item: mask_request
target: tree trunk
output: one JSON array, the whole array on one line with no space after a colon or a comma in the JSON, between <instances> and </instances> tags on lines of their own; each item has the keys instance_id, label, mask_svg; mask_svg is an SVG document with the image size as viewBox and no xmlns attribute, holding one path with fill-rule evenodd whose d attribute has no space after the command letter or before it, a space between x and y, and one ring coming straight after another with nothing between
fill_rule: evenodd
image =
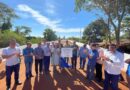
<instances>
[{"instance_id":1,"label":"tree trunk","mask_svg":"<svg viewBox=\"0 0 130 90\"><path fill-rule=\"evenodd\" d=\"M119 46L120 44L120 28L117 28L119 29L115 31L116 39L116 45Z\"/></svg>"}]
</instances>

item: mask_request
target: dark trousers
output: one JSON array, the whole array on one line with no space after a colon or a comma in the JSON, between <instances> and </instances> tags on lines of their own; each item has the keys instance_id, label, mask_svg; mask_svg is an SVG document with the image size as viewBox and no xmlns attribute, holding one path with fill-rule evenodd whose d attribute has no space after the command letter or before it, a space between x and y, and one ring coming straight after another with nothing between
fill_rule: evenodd
<instances>
[{"instance_id":1,"label":"dark trousers","mask_svg":"<svg viewBox=\"0 0 130 90\"><path fill-rule=\"evenodd\" d=\"M96 63L96 77L100 82L102 79L102 64Z\"/></svg>"},{"instance_id":2,"label":"dark trousers","mask_svg":"<svg viewBox=\"0 0 130 90\"><path fill-rule=\"evenodd\" d=\"M94 73L95 65L87 65L87 79L90 81L94 79Z\"/></svg>"},{"instance_id":3,"label":"dark trousers","mask_svg":"<svg viewBox=\"0 0 130 90\"><path fill-rule=\"evenodd\" d=\"M42 68L43 64L42 63L43 59L35 59L35 71L37 75L39 70L40 74L42 72Z\"/></svg>"},{"instance_id":4,"label":"dark trousers","mask_svg":"<svg viewBox=\"0 0 130 90\"><path fill-rule=\"evenodd\" d=\"M85 64L86 62L86 58L84 58L80 57L80 68L84 69Z\"/></svg>"},{"instance_id":5,"label":"dark trousers","mask_svg":"<svg viewBox=\"0 0 130 90\"><path fill-rule=\"evenodd\" d=\"M44 68L45 72L48 72L49 71L50 61L50 56L44 56Z\"/></svg>"},{"instance_id":6,"label":"dark trousers","mask_svg":"<svg viewBox=\"0 0 130 90\"><path fill-rule=\"evenodd\" d=\"M6 66L6 86L10 88L11 82L11 76L14 71L15 84L16 83L18 83L19 77L19 71L20 65L18 64L11 66Z\"/></svg>"},{"instance_id":7,"label":"dark trousers","mask_svg":"<svg viewBox=\"0 0 130 90\"><path fill-rule=\"evenodd\" d=\"M25 62L26 70L26 78L28 78L32 76L32 66L33 62L32 61L30 62Z\"/></svg>"},{"instance_id":8,"label":"dark trousers","mask_svg":"<svg viewBox=\"0 0 130 90\"><path fill-rule=\"evenodd\" d=\"M118 83L120 74L118 75L114 75L110 74L105 71L105 75L104 86L104 90L108 90L110 85L112 88L112 90L118 90Z\"/></svg>"},{"instance_id":9,"label":"dark trousers","mask_svg":"<svg viewBox=\"0 0 130 90\"><path fill-rule=\"evenodd\" d=\"M72 64L72 68L75 68L76 70L77 62L77 57L75 56L71 58Z\"/></svg>"}]
</instances>

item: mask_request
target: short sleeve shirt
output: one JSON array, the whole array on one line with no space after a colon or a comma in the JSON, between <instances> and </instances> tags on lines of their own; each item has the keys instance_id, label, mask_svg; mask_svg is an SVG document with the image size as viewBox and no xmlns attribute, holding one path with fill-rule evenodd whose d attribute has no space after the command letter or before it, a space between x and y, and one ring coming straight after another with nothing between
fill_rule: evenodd
<instances>
[{"instance_id":1,"label":"short sleeve shirt","mask_svg":"<svg viewBox=\"0 0 130 90\"><path fill-rule=\"evenodd\" d=\"M15 53L16 53L16 52L21 54L21 52L20 48L17 47L13 48L8 47L4 49L3 48L2 55L11 55ZM19 57L18 57L14 55L15 56L9 57L11 58L6 59L6 66L12 66L17 64L20 63Z\"/></svg>"}]
</instances>

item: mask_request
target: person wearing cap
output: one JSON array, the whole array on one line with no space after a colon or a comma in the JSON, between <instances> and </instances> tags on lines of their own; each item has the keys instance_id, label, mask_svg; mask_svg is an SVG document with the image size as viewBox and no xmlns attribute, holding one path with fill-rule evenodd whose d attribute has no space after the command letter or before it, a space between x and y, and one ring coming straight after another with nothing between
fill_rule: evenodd
<instances>
[{"instance_id":1,"label":"person wearing cap","mask_svg":"<svg viewBox=\"0 0 130 90\"><path fill-rule=\"evenodd\" d=\"M19 68L20 62L20 60L19 60L21 52L20 48L16 47L16 40L15 39L11 39L9 42L9 47L8 47L4 49L3 48L2 55L3 59L7 60L6 61L6 82L7 90L10 90L11 84L11 76L14 71L15 84L17 85L21 85L21 82L19 80L19 70L20 66Z\"/></svg>"},{"instance_id":2,"label":"person wearing cap","mask_svg":"<svg viewBox=\"0 0 130 90\"><path fill-rule=\"evenodd\" d=\"M33 77L32 72L33 56L34 54L33 55L34 51L33 48L30 46L32 46L31 42L27 42L27 47L23 49L23 53L24 59L26 70L26 80L32 77Z\"/></svg>"},{"instance_id":3,"label":"person wearing cap","mask_svg":"<svg viewBox=\"0 0 130 90\"><path fill-rule=\"evenodd\" d=\"M110 85L112 89L113 90L118 90L118 87L119 77L121 73L121 71L124 66L124 55L116 50L116 45L115 44L111 44L110 46L109 44L109 49L108 50L104 52L104 56L102 57L104 61L105 76L104 85L104 90L108 90Z\"/></svg>"},{"instance_id":4,"label":"person wearing cap","mask_svg":"<svg viewBox=\"0 0 130 90\"><path fill-rule=\"evenodd\" d=\"M44 56L44 52L41 46L41 41L39 44L38 42L38 46L37 46L34 51L35 61L35 71L37 76L39 71L40 74L42 74L42 70L43 72L42 68L43 64L42 66Z\"/></svg>"}]
</instances>

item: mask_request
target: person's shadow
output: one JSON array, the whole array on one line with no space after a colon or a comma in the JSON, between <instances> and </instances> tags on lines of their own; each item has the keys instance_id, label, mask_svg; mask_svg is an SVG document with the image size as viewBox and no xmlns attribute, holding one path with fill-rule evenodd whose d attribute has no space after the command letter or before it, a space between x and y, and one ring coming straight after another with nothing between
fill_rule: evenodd
<instances>
[{"instance_id":1,"label":"person's shadow","mask_svg":"<svg viewBox=\"0 0 130 90\"><path fill-rule=\"evenodd\" d=\"M22 90L32 90L31 79L31 78L27 80L25 80Z\"/></svg>"},{"instance_id":2,"label":"person's shadow","mask_svg":"<svg viewBox=\"0 0 130 90\"><path fill-rule=\"evenodd\" d=\"M6 72L4 70L0 72L0 80L4 78L6 74Z\"/></svg>"},{"instance_id":3,"label":"person's shadow","mask_svg":"<svg viewBox=\"0 0 130 90\"><path fill-rule=\"evenodd\" d=\"M54 85L53 80L53 79L49 73L48 74L40 75L41 76L36 76L35 79L33 90L57 90Z\"/></svg>"}]
</instances>

